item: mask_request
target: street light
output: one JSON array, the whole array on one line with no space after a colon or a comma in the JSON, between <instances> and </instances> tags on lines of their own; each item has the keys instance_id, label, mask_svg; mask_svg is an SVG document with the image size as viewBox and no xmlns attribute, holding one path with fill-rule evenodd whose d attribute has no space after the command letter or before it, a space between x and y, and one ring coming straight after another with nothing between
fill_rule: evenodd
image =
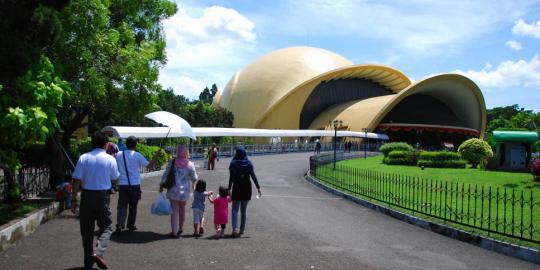
<instances>
[{"instance_id":1,"label":"street light","mask_svg":"<svg viewBox=\"0 0 540 270\"><path fill-rule=\"evenodd\" d=\"M331 123L335 130L334 141L334 163L333 167L335 171L336 162L336 158L337 142L337 130L342 126L343 122L340 120L333 120Z\"/></svg>"},{"instance_id":2,"label":"street light","mask_svg":"<svg viewBox=\"0 0 540 270\"><path fill-rule=\"evenodd\" d=\"M365 135L366 145L364 147L364 158L367 158L367 148L369 145L369 139L367 135L367 132L370 130L367 128L363 128L362 131L364 131Z\"/></svg>"}]
</instances>

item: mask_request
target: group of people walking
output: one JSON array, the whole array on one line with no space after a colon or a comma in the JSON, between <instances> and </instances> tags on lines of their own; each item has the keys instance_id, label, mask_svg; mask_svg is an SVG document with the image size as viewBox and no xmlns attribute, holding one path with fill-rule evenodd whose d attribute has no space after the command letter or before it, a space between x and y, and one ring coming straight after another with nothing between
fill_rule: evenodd
<instances>
[{"instance_id":1,"label":"group of people walking","mask_svg":"<svg viewBox=\"0 0 540 270\"><path fill-rule=\"evenodd\" d=\"M136 227L137 206L141 196L139 167L145 167L152 168L160 154L155 155L149 163L136 149L137 139L130 136L126 141L127 150L118 152L116 158L106 152L108 140L107 135L97 131L92 137L92 150L79 158L72 177L74 181L72 210L79 208L80 220L80 228L83 244L85 269L91 269L94 263L101 269L108 268L103 257L113 230L109 191L113 184L119 183L119 195L118 199L116 233L120 233L124 230L135 231ZM168 186L166 196L171 205L171 228L170 237L177 238L183 233L183 227L185 219L186 206L193 192L194 196L192 204L194 231L193 236L198 237L204 234L204 221L205 203L207 199L214 205L214 222L217 240L223 236L228 221L229 211L229 203L232 203L232 237L238 237L244 233L247 219L247 206L252 195L251 178L254 182L260 197L261 191L254 170L253 165L248 159L245 150L241 148L237 149L229 168L230 173L228 187L220 186L217 193L206 190L206 182L198 177L194 164L188 158L188 151L185 145L178 147L176 157L168 163L159 186L159 193L164 191L163 185L172 174L174 178L172 185ZM94 231L96 222L99 228L96 245L94 249ZM80 188L81 192L80 208L76 197ZM240 211L241 217L240 224L238 224L238 215Z\"/></svg>"}]
</instances>

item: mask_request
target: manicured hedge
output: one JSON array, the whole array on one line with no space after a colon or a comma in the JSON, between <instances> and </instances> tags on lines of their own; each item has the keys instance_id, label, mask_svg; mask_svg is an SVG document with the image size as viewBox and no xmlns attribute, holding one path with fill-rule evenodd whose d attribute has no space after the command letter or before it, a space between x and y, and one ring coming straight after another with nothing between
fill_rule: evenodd
<instances>
[{"instance_id":1,"label":"manicured hedge","mask_svg":"<svg viewBox=\"0 0 540 270\"><path fill-rule=\"evenodd\" d=\"M385 159L384 163L391 165L414 165L416 164L416 160L414 151L410 151L394 150L395 151L391 151Z\"/></svg>"},{"instance_id":2,"label":"manicured hedge","mask_svg":"<svg viewBox=\"0 0 540 270\"><path fill-rule=\"evenodd\" d=\"M441 161L456 160L460 160L461 158L459 154L454 152L445 151L442 151L438 152L421 152L419 158L419 160L424 160Z\"/></svg>"},{"instance_id":3,"label":"manicured hedge","mask_svg":"<svg viewBox=\"0 0 540 270\"><path fill-rule=\"evenodd\" d=\"M462 160L449 160L445 161L427 160L419 160L418 162L418 166L422 167L441 168L465 168L467 163L466 161Z\"/></svg>"},{"instance_id":4,"label":"manicured hedge","mask_svg":"<svg viewBox=\"0 0 540 270\"><path fill-rule=\"evenodd\" d=\"M399 150L400 151L408 151L410 152L414 151L414 148L410 145L406 143L402 142L395 142L391 143L387 143L382 145L379 150L383 153L384 157L388 157L388 154L393 151Z\"/></svg>"},{"instance_id":5,"label":"manicured hedge","mask_svg":"<svg viewBox=\"0 0 540 270\"><path fill-rule=\"evenodd\" d=\"M443 168L465 168L467 163L466 161L461 159L461 157L458 153L445 151L438 152L422 152L419 157L418 162L418 166L422 167Z\"/></svg>"}]
</instances>

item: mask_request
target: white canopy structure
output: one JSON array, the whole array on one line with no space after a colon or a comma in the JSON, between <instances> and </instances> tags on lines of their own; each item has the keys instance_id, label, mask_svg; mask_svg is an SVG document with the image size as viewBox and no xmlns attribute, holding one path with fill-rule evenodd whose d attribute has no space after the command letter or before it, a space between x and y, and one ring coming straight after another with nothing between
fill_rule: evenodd
<instances>
[{"instance_id":1,"label":"white canopy structure","mask_svg":"<svg viewBox=\"0 0 540 270\"><path fill-rule=\"evenodd\" d=\"M169 127L167 134L163 137L167 138L170 133L184 134L183 135L178 137L189 137L196 140L196 136L193 132L191 125L185 120L179 116L175 114L165 111L157 111L145 115L145 117L165 126Z\"/></svg>"},{"instance_id":2,"label":"white canopy structure","mask_svg":"<svg viewBox=\"0 0 540 270\"><path fill-rule=\"evenodd\" d=\"M168 133L168 137L192 137L192 135L199 137L220 137L224 136L239 137L330 137L334 136L334 131L330 130L287 130L265 129L230 128L218 128L210 127L192 128L193 135L186 131L172 130L169 132L169 127L137 127L115 126L108 126L102 129L105 132L112 132L113 136L118 137L125 138L130 136L134 136L140 138L165 138ZM388 136L384 134L358 132L350 131L337 131L337 136L340 137L366 138L380 140L389 140Z\"/></svg>"}]
</instances>

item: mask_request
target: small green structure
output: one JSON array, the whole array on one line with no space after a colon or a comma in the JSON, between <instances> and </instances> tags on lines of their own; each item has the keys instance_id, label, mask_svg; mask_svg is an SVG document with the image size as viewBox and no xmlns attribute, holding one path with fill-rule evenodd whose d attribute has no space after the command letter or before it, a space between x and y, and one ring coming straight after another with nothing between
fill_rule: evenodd
<instances>
[{"instance_id":1,"label":"small green structure","mask_svg":"<svg viewBox=\"0 0 540 270\"><path fill-rule=\"evenodd\" d=\"M495 145L495 156L493 161L494 169L509 170L527 170L527 166L531 159L531 151L532 145L539 140L539 136L537 132L519 131L493 131L493 134L491 138L493 145Z\"/></svg>"}]
</instances>

